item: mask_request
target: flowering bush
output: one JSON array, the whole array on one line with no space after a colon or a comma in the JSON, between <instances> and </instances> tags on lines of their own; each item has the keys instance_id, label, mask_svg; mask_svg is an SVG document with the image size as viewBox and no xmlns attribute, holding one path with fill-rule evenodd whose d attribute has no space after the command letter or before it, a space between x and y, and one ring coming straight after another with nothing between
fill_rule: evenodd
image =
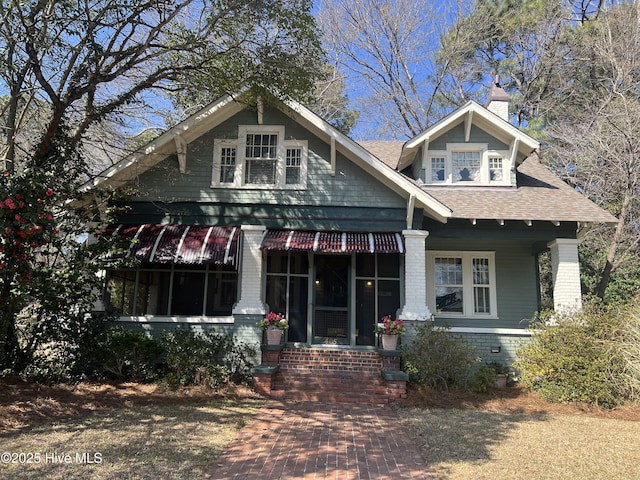
<instances>
[{"instance_id":1,"label":"flowering bush","mask_svg":"<svg viewBox=\"0 0 640 480\"><path fill-rule=\"evenodd\" d=\"M269 312L265 319L260 322L259 324L263 330L266 330L273 327L282 330L286 330L288 327L288 323L286 319L282 313Z\"/></svg>"},{"instance_id":2,"label":"flowering bush","mask_svg":"<svg viewBox=\"0 0 640 480\"><path fill-rule=\"evenodd\" d=\"M384 334L389 335L401 335L406 332L406 328L402 319L397 319L393 320L390 314L386 316L382 317L382 322L378 324L375 330L376 333Z\"/></svg>"}]
</instances>

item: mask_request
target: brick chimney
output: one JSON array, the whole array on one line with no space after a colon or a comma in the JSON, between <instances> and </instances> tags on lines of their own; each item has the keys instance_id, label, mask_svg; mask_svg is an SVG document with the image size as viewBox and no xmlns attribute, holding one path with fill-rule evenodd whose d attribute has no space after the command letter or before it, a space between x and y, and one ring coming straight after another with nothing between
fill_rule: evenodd
<instances>
[{"instance_id":1,"label":"brick chimney","mask_svg":"<svg viewBox=\"0 0 640 480\"><path fill-rule=\"evenodd\" d=\"M500 85L500 77L496 74L494 78L488 98L484 106L490 111L497 115L504 120L508 122L509 120L509 98L506 92Z\"/></svg>"}]
</instances>

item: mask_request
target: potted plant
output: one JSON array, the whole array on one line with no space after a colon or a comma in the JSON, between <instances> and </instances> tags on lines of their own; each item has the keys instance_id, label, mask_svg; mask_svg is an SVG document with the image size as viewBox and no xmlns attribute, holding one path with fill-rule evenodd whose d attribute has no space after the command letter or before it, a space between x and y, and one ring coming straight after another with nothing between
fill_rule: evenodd
<instances>
[{"instance_id":1,"label":"potted plant","mask_svg":"<svg viewBox=\"0 0 640 480\"><path fill-rule=\"evenodd\" d=\"M283 331L288 328L288 322L282 313L269 312L267 315L259 324L263 331L266 331L267 344L272 345L278 345L281 341Z\"/></svg>"},{"instance_id":2,"label":"potted plant","mask_svg":"<svg viewBox=\"0 0 640 480\"><path fill-rule=\"evenodd\" d=\"M509 367L497 361L493 361L486 364L492 369L495 374L495 378L494 383L495 388L500 389L506 388L508 373L509 375Z\"/></svg>"},{"instance_id":3,"label":"potted plant","mask_svg":"<svg viewBox=\"0 0 640 480\"><path fill-rule=\"evenodd\" d=\"M383 350L396 350L397 346L398 336L403 334L406 332L406 328L402 319L392 319L391 315L382 316L381 322L376 325L375 332L380 334L381 341Z\"/></svg>"}]
</instances>

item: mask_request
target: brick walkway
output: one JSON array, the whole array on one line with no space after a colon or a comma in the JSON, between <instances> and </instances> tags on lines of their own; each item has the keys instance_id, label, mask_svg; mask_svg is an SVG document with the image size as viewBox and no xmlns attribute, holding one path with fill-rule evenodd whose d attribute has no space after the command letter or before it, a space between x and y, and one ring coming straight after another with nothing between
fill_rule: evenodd
<instances>
[{"instance_id":1,"label":"brick walkway","mask_svg":"<svg viewBox=\"0 0 640 480\"><path fill-rule=\"evenodd\" d=\"M210 469L210 479L261 479L426 479L431 478L413 443L406 436L392 408L373 405L343 404L327 404L311 402L288 404L270 401L249 424L242 429L239 436Z\"/></svg>"}]
</instances>

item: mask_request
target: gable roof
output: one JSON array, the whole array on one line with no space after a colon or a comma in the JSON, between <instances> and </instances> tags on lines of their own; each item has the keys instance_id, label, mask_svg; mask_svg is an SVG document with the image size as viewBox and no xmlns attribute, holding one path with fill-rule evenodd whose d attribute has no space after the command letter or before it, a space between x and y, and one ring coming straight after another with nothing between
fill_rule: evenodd
<instances>
[{"instance_id":1,"label":"gable roof","mask_svg":"<svg viewBox=\"0 0 640 480\"><path fill-rule=\"evenodd\" d=\"M617 219L563 181L533 155L522 163L517 170L517 188L509 187L455 187L423 185L422 189L452 209L452 218L475 220L485 219L500 220L520 220L524 221L579 222L617 223Z\"/></svg>"},{"instance_id":2,"label":"gable roof","mask_svg":"<svg viewBox=\"0 0 640 480\"><path fill-rule=\"evenodd\" d=\"M216 126L247 107L237 100L244 92L237 95L227 95L214 102L163 133L143 147L124 158L82 186L82 191L87 192L94 188L105 187L113 188L124 185L172 154L185 155L188 144ZM415 202L415 207L424 209L426 214L444 223L451 214L450 209L421 188L414 182L383 162L369 151L330 125L310 110L297 102L276 100L274 106L293 119L312 133L329 144L344 156L411 203Z\"/></svg>"},{"instance_id":3,"label":"gable roof","mask_svg":"<svg viewBox=\"0 0 640 480\"><path fill-rule=\"evenodd\" d=\"M437 122L420 134L406 142L398 163L398 170L402 170L412 162L420 147L443 134L464 121L466 133L470 131L471 125L475 125L482 129L507 145L517 148L519 161L521 162L530 155L532 151L539 149L540 143L491 111L473 101L469 101L464 105Z\"/></svg>"}]
</instances>

